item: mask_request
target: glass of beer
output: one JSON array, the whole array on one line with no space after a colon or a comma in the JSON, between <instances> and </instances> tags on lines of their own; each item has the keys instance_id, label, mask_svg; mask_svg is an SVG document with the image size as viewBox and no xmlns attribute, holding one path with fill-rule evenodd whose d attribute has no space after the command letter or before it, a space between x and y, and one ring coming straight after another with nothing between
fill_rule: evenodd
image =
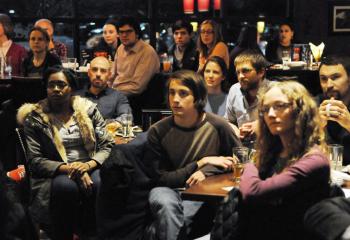
<instances>
[{"instance_id":1,"label":"glass of beer","mask_svg":"<svg viewBox=\"0 0 350 240\"><path fill-rule=\"evenodd\" d=\"M234 147L232 151L233 151L233 156L236 160L237 162L232 165L233 177L234 181L237 183L239 183L241 179L241 176L243 172L244 166L245 163L249 162L249 148L245 147Z\"/></svg>"},{"instance_id":2,"label":"glass of beer","mask_svg":"<svg viewBox=\"0 0 350 240\"><path fill-rule=\"evenodd\" d=\"M115 137L116 132L118 128L121 125L118 122L113 119L109 119L107 120L106 121L106 129L109 134L113 137Z\"/></svg>"}]
</instances>

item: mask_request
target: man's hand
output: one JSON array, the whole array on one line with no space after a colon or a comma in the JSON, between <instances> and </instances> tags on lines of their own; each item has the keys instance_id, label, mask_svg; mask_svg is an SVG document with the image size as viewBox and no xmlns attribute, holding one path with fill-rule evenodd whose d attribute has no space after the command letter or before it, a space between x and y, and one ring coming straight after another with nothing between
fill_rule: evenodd
<instances>
[{"instance_id":1,"label":"man's hand","mask_svg":"<svg viewBox=\"0 0 350 240\"><path fill-rule=\"evenodd\" d=\"M249 122L242 124L240 128L239 129L240 134L239 135L240 138L243 139L246 137L253 135L256 132L258 124L258 121L256 120L257 121Z\"/></svg>"},{"instance_id":2,"label":"man's hand","mask_svg":"<svg viewBox=\"0 0 350 240\"><path fill-rule=\"evenodd\" d=\"M320 112L322 123L321 121L322 127L325 127L327 123L324 123L329 120L334 121L338 123L344 128L348 131L350 132L350 115L349 111L342 101L331 99L330 100L326 100L322 102L319 108L319 114Z\"/></svg>"},{"instance_id":3,"label":"man's hand","mask_svg":"<svg viewBox=\"0 0 350 240\"><path fill-rule=\"evenodd\" d=\"M215 166L221 167L225 169L231 168L234 158L229 156L223 157L225 156L208 156L210 157L205 157L200 160L197 162L198 168L199 169L203 167L208 164Z\"/></svg>"},{"instance_id":4,"label":"man's hand","mask_svg":"<svg viewBox=\"0 0 350 240\"><path fill-rule=\"evenodd\" d=\"M191 186L198 183L199 182L203 181L206 178L202 171L199 170L197 171L191 175L189 179L186 182L187 185L190 186Z\"/></svg>"}]
</instances>

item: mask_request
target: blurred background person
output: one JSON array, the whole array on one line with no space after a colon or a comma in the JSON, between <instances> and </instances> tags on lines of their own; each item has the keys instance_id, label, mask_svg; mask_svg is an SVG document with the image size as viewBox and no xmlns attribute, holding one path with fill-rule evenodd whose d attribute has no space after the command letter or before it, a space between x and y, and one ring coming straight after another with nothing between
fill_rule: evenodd
<instances>
[{"instance_id":1,"label":"blurred background person","mask_svg":"<svg viewBox=\"0 0 350 240\"><path fill-rule=\"evenodd\" d=\"M294 28L292 24L288 22L284 22L280 24L279 25L279 30L277 38L276 38L269 42L266 48L266 59L271 62L276 63L282 63L282 52L285 51L289 51L291 57L292 55L292 45L294 42Z\"/></svg>"},{"instance_id":2,"label":"blurred background person","mask_svg":"<svg viewBox=\"0 0 350 240\"><path fill-rule=\"evenodd\" d=\"M205 63L209 57L213 56L217 56L221 57L225 62L228 69L229 65L229 54L227 45L224 43L222 35L220 26L215 21L211 20L205 20L200 24L199 31L200 35L197 40L197 48L199 52L199 65L198 72L202 71Z\"/></svg>"},{"instance_id":3,"label":"blurred background person","mask_svg":"<svg viewBox=\"0 0 350 240\"><path fill-rule=\"evenodd\" d=\"M103 30L102 37L96 46L92 49L91 60L96 57L101 56L105 57L110 61L114 61L115 54L118 47L120 45L116 26L116 20L112 19L108 19L110 20L107 20L103 27Z\"/></svg>"},{"instance_id":4,"label":"blurred background person","mask_svg":"<svg viewBox=\"0 0 350 240\"><path fill-rule=\"evenodd\" d=\"M186 69L190 70L197 71L198 67L198 57L199 57L195 43L192 39L193 26L187 21L183 20L177 20L174 24L172 28L173 35L175 43L170 49L169 54L173 56L173 72L182 69Z\"/></svg>"},{"instance_id":5,"label":"blurred background person","mask_svg":"<svg viewBox=\"0 0 350 240\"><path fill-rule=\"evenodd\" d=\"M209 58L204 66L203 71L204 79L206 83L206 87L208 92L208 96L207 101L205 107L205 111L219 115L224 117L226 107L227 93L226 80L227 72L227 68L225 63L223 59L217 56L212 56L214 57Z\"/></svg>"},{"instance_id":6,"label":"blurred background person","mask_svg":"<svg viewBox=\"0 0 350 240\"><path fill-rule=\"evenodd\" d=\"M258 121L256 165L252 163L246 163L243 171L239 188L242 194L242 207L239 219L243 227L239 232L245 236L238 239L258 239L262 236L266 239L284 239L288 240L303 239L310 239L303 226L303 218L307 209L321 200L329 197L330 193L329 179L330 175L330 169L328 157L326 153L325 134L320 125L320 119L316 102L302 85L296 82L287 81L283 82L274 82L270 84L259 93L259 117ZM254 225L254 231L251 230Z\"/></svg>"},{"instance_id":7,"label":"blurred background person","mask_svg":"<svg viewBox=\"0 0 350 240\"><path fill-rule=\"evenodd\" d=\"M95 200L100 184L99 168L109 155L113 142L105 130L105 122L95 104L88 100L71 94L77 87L74 76L70 70L57 66L46 71L44 77L47 93L47 98L35 104L25 104L18 111L18 122L23 125L26 139L31 172L31 181L33 198L30 207L32 215L36 223L50 228L53 239L73 239L73 233L79 233L90 236L95 234Z\"/></svg>"},{"instance_id":8,"label":"blurred background person","mask_svg":"<svg viewBox=\"0 0 350 240\"><path fill-rule=\"evenodd\" d=\"M27 53L24 47L13 42L12 39L14 35L13 25L9 16L5 14L0 14L0 57L4 58L6 62L6 64L9 64L12 68L11 74L15 75L19 75L20 73L21 65L23 60L27 57Z\"/></svg>"},{"instance_id":9,"label":"blurred background person","mask_svg":"<svg viewBox=\"0 0 350 240\"><path fill-rule=\"evenodd\" d=\"M22 66L23 75L30 77L42 77L47 68L56 65L61 65L61 61L57 56L53 54L48 51L48 47L50 42L50 38L46 30L39 27L35 27L30 30L28 35L30 51L28 57L24 59Z\"/></svg>"},{"instance_id":10,"label":"blurred background person","mask_svg":"<svg viewBox=\"0 0 350 240\"><path fill-rule=\"evenodd\" d=\"M228 80L231 82L229 83L233 83L237 82L237 78L235 72L234 61L237 56L241 53L246 50L254 50L261 53L261 55L263 55L258 44L258 34L256 26L255 26L247 24L241 28L237 41L236 45L232 50L230 53L230 62Z\"/></svg>"},{"instance_id":11,"label":"blurred background person","mask_svg":"<svg viewBox=\"0 0 350 240\"><path fill-rule=\"evenodd\" d=\"M65 44L61 42L57 41L55 41L53 37L54 35L54 26L52 22L48 19L40 19L36 21L34 25L36 27L40 27L47 31L48 34L50 38L49 47L48 46L49 51L57 56L61 59L63 58L67 58L67 48Z\"/></svg>"}]
</instances>

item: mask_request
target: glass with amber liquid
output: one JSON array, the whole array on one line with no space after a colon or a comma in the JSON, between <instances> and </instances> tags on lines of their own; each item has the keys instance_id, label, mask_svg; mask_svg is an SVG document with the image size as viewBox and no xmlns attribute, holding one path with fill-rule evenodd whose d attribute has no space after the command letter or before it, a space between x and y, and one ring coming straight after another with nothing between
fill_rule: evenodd
<instances>
[{"instance_id":1,"label":"glass with amber liquid","mask_svg":"<svg viewBox=\"0 0 350 240\"><path fill-rule=\"evenodd\" d=\"M233 180L237 183L239 183L240 182L242 173L243 173L244 165L246 163L249 161L249 148L245 147L234 147L233 150L233 156L236 160L237 162L232 165L233 176Z\"/></svg>"}]
</instances>

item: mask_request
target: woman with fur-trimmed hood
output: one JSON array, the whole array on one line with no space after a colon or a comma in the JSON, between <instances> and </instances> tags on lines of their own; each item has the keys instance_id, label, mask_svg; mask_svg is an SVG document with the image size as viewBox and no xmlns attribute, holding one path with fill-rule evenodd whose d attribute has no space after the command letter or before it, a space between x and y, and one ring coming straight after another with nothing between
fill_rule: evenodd
<instances>
[{"instance_id":1,"label":"woman with fur-trimmed hood","mask_svg":"<svg viewBox=\"0 0 350 240\"><path fill-rule=\"evenodd\" d=\"M23 125L28 147L29 168L31 173L32 199L30 209L34 219L41 226L50 225L53 239L72 239L73 233L77 233L77 225L83 221L84 228L83 232L91 234L95 228L95 201L100 182L99 167L108 157L114 140L105 132L105 123L95 104L86 99L76 96L72 96L72 92L76 89L75 77L69 71L59 67L49 68L44 75L44 81L47 85L47 98L35 104L25 104L19 109L17 117L19 123Z\"/></svg>"}]
</instances>

